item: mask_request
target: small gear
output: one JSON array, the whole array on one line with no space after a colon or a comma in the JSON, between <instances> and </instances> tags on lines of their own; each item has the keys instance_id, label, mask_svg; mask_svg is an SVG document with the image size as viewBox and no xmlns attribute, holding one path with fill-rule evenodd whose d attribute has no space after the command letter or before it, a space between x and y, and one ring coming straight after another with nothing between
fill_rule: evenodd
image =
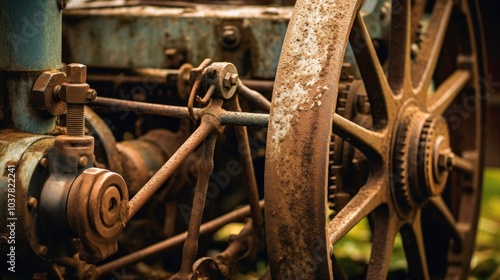
<instances>
[{"instance_id":1,"label":"small gear","mask_svg":"<svg viewBox=\"0 0 500 280\"><path fill-rule=\"evenodd\" d=\"M425 203L429 197L438 195L444 190L447 175L446 171L441 171L438 167L437 161L440 153L449 150L449 135L446 122L442 117L436 117L422 112L417 109L406 111L402 118L397 131L395 147L395 152L393 156L394 163L393 172L393 192L402 210L407 211L419 207Z\"/></svg>"},{"instance_id":2,"label":"small gear","mask_svg":"<svg viewBox=\"0 0 500 280\"><path fill-rule=\"evenodd\" d=\"M418 110L408 110L403 118L403 120L399 125L396 138L396 145L395 152L393 156L394 160L394 167L393 178L394 186L393 190L398 200L403 201L402 205L405 210L409 210L416 207L417 203L413 199L410 190L408 176L409 164L408 159L411 151L410 148L411 133L414 125L417 121Z\"/></svg>"}]
</instances>

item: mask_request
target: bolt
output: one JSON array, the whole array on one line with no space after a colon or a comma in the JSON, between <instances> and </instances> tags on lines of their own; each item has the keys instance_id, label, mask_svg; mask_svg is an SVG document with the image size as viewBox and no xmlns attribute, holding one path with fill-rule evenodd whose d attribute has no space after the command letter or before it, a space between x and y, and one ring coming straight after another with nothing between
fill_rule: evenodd
<instances>
[{"instance_id":1,"label":"bolt","mask_svg":"<svg viewBox=\"0 0 500 280\"><path fill-rule=\"evenodd\" d=\"M447 153L440 153L438 157L438 165L441 169L450 171L453 169L454 163L454 157L455 155L451 152Z\"/></svg>"},{"instance_id":2,"label":"bolt","mask_svg":"<svg viewBox=\"0 0 500 280\"><path fill-rule=\"evenodd\" d=\"M38 200L34 197L29 197L28 202L28 206L33 209L36 209L38 205Z\"/></svg>"},{"instance_id":3,"label":"bolt","mask_svg":"<svg viewBox=\"0 0 500 280\"><path fill-rule=\"evenodd\" d=\"M4 235L3 234L0 238L0 243L5 245L8 244L8 237Z\"/></svg>"},{"instance_id":4,"label":"bolt","mask_svg":"<svg viewBox=\"0 0 500 280\"><path fill-rule=\"evenodd\" d=\"M84 127L85 123L84 112L84 105L82 104L67 104L66 123L67 131L67 135L72 136L84 136Z\"/></svg>"},{"instance_id":5,"label":"bolt","mask_svg":"<svg viewBox=\"0 0 500 280\"><path fill-rule=\"evenodd\" d=\"M93 89L89 89L86 93L86 99L89 101L93 101L95 100L97 96L97 92Z\"/></svg>"},{"instance_id":6,"label":"bolt","mask_svg":"<svg viewBox=\"0 0 500 280\"><path fill-rule=\"evenodd\" d=\"M67 102L66 124L67 130L67 135L72 136L84 136L84 128L85 124L84 111L84 104L76 104ZM87 68L85 65L77 63L72 63L67 66L66 71L68 82L74 84L81 84L86 82L87 72ZM89 94L93 96L93 93Z\"/></svg>"},{"instance_id":7,"label":"bolt","mask_svg":"<svg viewBox=\"0 0 500 280\"><path fill-rule=\"evenodd\" d=\"M216 70L213 68L208 68L207 71L207 76L210 78L214 78L216 74Z\"/></svg>"},{"instance_id":8,"label":"bolt","mask_svg":"<svg viewBox=\"0 0 500 280\"><path fill-rule=\"evenodd\" d=\"M238 74L231 74L230 78L230 82L231 86L237 85L238 79Z\"/></svg>"},{"instance_id":9,"label":"bolt","mask_svg":"<svg viewBox=\"0 0 500 280\"><path fill-rule=\"evenodd\" d=\"M237 85L238 79L238 74L234 73L226 72L224 77L223 80L223 86L226 88L230 88Z\"/></svg>"},{"instance_id":10,"label":"bolt","mask_svg":"<svg viewBox=\"0 0 500 280\"><path fill-rule=\"evenodd\" d=\"M237 47L240 43L241 39L241 35L237 27L235 26L225 26L222 35L222 43L224 47L229 48L233 48Z\"/></svg>"},{"instance_id":11,"label":"bolt","mask_svg":"<svg viewBox=\"0 0 500 280\"><path fill-rule=\"evenodd\" d=\"M85 65L77 63L72 63L67 65L66 71L67 77L69 83L84 83L86 82L87 74L87 68Z\"/></svg>"},{"instance_id":12,"label":"bolt","mask_svg":"<svg viewBox=\"0 0 500 280\"><path fill-rule=\"evenodd\" d=\"M47 246L41 245L39 245L37 251L38 255L39 255L43 257L47 255L48 254L48 250Z\"/></svg>"},{"instance_id":13,"label":"bolt","mask_svg":"<svg viewBox=\"0 0 500 280\"><path fill-rule=\"evenodd\" d=\"M86 156L82 156L78 159L80 160L78 161L80 166L84 167L87 166L88 162L88 158Z\"/></svg>"},{"instance_id":14,"label":"bolt","mask_svg":"<svg viewBox=\"0 0 500 280\"><path fill-rule=\"evenodd\" d=\"M42 168L46 168L48 167L48 163L49 163L47 158L45 157L44 157L40 159L39 164Z\"/></svg>"},{"instance_id":15,"label":"bolt","mask_svg":"<svg viewBox=\"0 0 500 280\"><path fill-rule=\"evenodd\" d=\"M223 79L223 86L226 88L231 88L232 85L231 84L230 77L231 79L231 73L227 72L226 73Z\"/></svg>"}]
</instances>

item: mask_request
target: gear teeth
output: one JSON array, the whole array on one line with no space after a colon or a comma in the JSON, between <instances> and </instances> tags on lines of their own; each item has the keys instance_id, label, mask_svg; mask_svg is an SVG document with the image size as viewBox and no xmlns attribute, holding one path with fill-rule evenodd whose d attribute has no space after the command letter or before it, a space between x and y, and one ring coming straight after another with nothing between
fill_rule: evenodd
<instances>
[{"instance_id":1,"label":"gear teeth","mask_svg":"<svg viewBox=\"0 0 500 280\"><path fill-rule=\"evenodd\" d=\"M408 180L408 164L409 140L413 122L416 118L416 112L412 111L406 118L406 119L398 129L396 142L396 146L394 158L394 173L393 175L394 189L396 196L399 200L404 201L403 205L404 205L405 210L415 209L417 205L412 196Z\"/></svg>"},{"instance_id":2,"label":"gear teeth","mask_svg":"<svg viewBox=\"0 0 500 280\"><path fill-rule=\"evenodd\" d=\"M332 132L331 136L329 149L329 163L328 174L329 178L328 185L328 204L330 209L334 209L335 205L335 201L338 190L339 178L341 175L341 171L342 165L339 165L339 163L335 162L335 147L339 144L335 142L335 136ZM342 68L341 77L340 82L338 88L338 96L337 100L336 113L344 117L345 113L347 104L347 97L350 90L353 77L349 72L351 69L351 64L344 64Z\"/></svg>"}]
</instances>

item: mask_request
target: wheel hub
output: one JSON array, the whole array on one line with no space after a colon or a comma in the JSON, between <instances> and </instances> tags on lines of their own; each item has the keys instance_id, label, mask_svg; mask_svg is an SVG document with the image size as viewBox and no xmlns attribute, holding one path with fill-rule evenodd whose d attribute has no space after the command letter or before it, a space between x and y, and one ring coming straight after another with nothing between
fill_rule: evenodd
<instances>
[{"instance_id":1,"label":"wheel hub","mask_svg":"<svg viewBox=\"0 0 500 280\"><path fill-rule=\"evenodd\" d=\"M445 161L446 155L451 152L449 137L449 133L446 121L442 116L434 116L421 111L416 107L405 109L400 122L396 126L397 131L393 156L394 163L393 168L393 189L399 208L405 212L417 208L426 202L430 197L440 195L443 191L445 187L448 174Z\"/></svg>"}]
</instances>

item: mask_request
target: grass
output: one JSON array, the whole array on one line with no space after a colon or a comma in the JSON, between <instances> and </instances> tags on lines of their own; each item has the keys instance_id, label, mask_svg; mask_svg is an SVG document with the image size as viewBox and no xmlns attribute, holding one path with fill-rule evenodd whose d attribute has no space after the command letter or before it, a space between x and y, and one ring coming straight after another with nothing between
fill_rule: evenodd
<instances>
[{"instance_id":1,"label":"grass","mask_svg":"<svg viewBox=\"0 0 500 280\"><path fill-rule=\"evenodd\" d=\"M471 262L471 272L469 276L469 280L500 280L500 168L487 168L484 173L483 190L483 196L481 208L481 216L479 222L475 253ZM334 246L334 254L350 279L362 279L369 259L371 249L370 230L367 219L365 218ZM390 263L390 271L388 279L404 279L406 275L407 265L401 238L402 237L398 234L395 241L393 252ZM225 241L230 234L236 234L241 230L242 224L234 223L225 227L215 234L214 238L219 241ZM265 262L261 261L255 275L248 274L240 275L238 279L258 279L257 275L261 275L266 269Z\"/></svg>"},{"instance_id":2,"label":"grass","mask_svg":"<svg viewBox=\"0 0 500 280\"><path fill-rule=\"evenodd\" d=\"M469 279L500 279L500 168L487 168L484 174L483 193L483 199L481 209L481 216L479 222L475 253L471 262L472 270Z\"/></svg>"}]
</instances>

